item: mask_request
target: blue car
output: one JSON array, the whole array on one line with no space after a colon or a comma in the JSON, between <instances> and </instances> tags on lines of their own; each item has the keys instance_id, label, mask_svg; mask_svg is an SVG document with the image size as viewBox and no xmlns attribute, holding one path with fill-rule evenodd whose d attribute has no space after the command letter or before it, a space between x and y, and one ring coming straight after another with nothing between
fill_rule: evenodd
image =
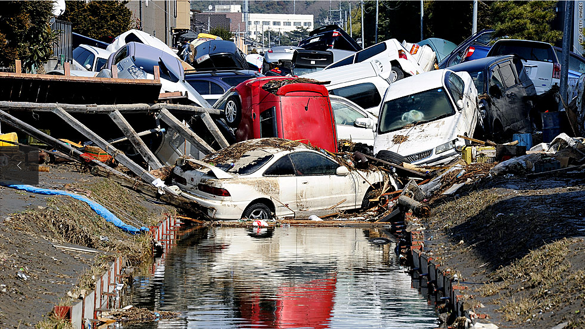
<instances>
[{"instance_id":1,"label":"blue car","mask_svg":"<svg viewBox=\"0 0 585 329\"><path fill-rule=\"evenodd\" d=\"M439 63L439 68L442 69L468 61L486 57L493 43L497 39L494 35L494 30L490 29L485 29L471 36L458 45L456 48Z\"/></svg>"}]
</instances>

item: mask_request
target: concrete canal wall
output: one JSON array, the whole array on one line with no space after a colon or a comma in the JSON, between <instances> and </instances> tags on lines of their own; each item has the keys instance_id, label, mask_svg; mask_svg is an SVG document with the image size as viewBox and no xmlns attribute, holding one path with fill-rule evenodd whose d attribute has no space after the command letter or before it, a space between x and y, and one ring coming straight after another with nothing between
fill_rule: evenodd
<instances>
[{"instance_id":1,"label":"concrete canal wall","mask_svg":"<svg viewBox=\"0 0 585 329\"><path fill-rule=\"evenodd\" d=\"M107 271L95 281L95 289L88 293L84 294L80 301L69 307L55 306L54 312L58 317L70 319L74 329L93 328L97 318L101 312L122 307L124 304L124 279L130 276L129 269L130 268L123 257L118 257L109 267ZM150 227L150 234L152 234L155 244L155 252L163 252L163 257L176 244L177 238L177 232L183 223L175 216L167 215L157 226ZM156 267L161 261L153 264L152 271L156 271Z\"/></svg>"}]
</instances>

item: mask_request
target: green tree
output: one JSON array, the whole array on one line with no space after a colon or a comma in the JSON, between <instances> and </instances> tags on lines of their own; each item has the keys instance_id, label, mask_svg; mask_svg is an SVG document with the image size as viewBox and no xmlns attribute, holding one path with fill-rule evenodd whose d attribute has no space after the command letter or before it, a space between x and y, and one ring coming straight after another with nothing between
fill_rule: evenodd
<instances>
[{"instance_id":1,"label":"green tree","mask_svg":"<svg viewBox=\"0 0 585 329\"><path fill-rule=\"evenodd\" d=\"M556 15L555 7L558 1L495 1L491 6L493 25L496 35L501 36L507 36L511 38L541 41L552 43L556 42L562 38L562 32L557 30L553 30L550 23L555 19Z\"/></svg>"},{"instance_id":2,"label":"green tree","mask_svg":"<svg viewBox=\"0 0 585 329\"><path fill-rule=\"evenodd\" d=\"M0 54L0 65L5 66L10 66L14 64L14 60L21 59L23 68L28 72L34 71L49 59L52 54L52 48L54 43L57 38L57 33L51 30L49 21L52 16L53 3L50 1L6 1L2 3L2 10L0 14Z\"/></svg>"},{"instance_id":3,"label":"green tree","mask_svg":"<svg viewBox=\"0 0 585 329\"><path fill-rule=\"evenodd\" d=\"M127 31L132 28L132 13L125 5L128 1L109 1L95 0L87 3L83 1L66 1L66 8L65 12L59 19L71 21L73 31L95 39L107 41L118 35Z\"/></svg>"},{"instance_id":4,"label":"green tree","mask_svg":"<svg viewBox=\"0 0 585 329\"><path fill-rule=\"evenodd\" d=\"M232 40L233 36L233 34L228 30L223 27L215 27L210 30L210 34L212 34L220 37L224 40Z\"/></svg>"}]
</instances>

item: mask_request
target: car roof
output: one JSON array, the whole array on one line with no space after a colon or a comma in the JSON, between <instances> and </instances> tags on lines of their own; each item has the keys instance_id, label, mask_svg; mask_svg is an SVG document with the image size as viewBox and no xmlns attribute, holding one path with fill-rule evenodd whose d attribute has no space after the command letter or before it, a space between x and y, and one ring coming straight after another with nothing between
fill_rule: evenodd
<instances>
[{"instance_id":1,"label":"car roof","mask_svg":"<svg viewBox=\"0 0 585 329\"><path fill-rule=\"evenodd\" d=\"M138 42L130 42L124 46L129 48L128 57L132 57L135 63L141 60L146 63L151 64L154 66L159 66L159 63L162 59L165 64L179 80L184 79L184 70L178 58L171 55L161 49ZM123 46L115 53L110 56L116 56L117 52L124 48Z\"/></svg>"},{"instance_id":2,"label":"car roof","mask_svg":"<svg viewBox=\"0 0 585 329\"><path fill-rule=\"evenodd\" d=\"M78 46L86 49L98 55L97 56L97 57L106 58L106 59L113 53L105 49L85 44L81 44Z\"/></svg>"},{"instance_id":3,"label":"car roof","mask_svg":"<svg viewBox=\"0 0 585 329\"><path fill-rule=\"evenodd\" d=\"M214 70L210 71L203 71L199 72L195 71L185 72L185 80L193 79L204 78L218 78L236 76L249 76L253 77L257 76L256 71L254 70Z\"/></svg>"},{"instance_id":4,"label":"car roof","mask_svg":"<svg viewBox=\"0 0 585 329\"><path fill-rule=\"evenodd\" d=\"M245 155L249 155L250 153L260 149L268 153L276 154L277 153L287 151L289 152L297 150L315 150L315 148L306 144L296 141L277 138L260 138L258 139L250 139L233 144L214 153L208 155L202 160L206 162L221 163L225 163L229 161L236 161L240 159Z\"/></svg>"},{"instance_id":5,"label":"car roof","mask_svg":"<svg viewBox=\"0 0 585 329\"><path fill-rule=\"evenodd\" d=\"M515 39L499 39L494 43L494 47L496 44L505 43L512 43L523 44L527 44L527 45L536 43L539 44L547 45L552 47L552 45L551 44L546 42L533 40Z\"/></svg>"},{"instance_id":6,"label":"car roof","mask_svg":"<svg viewBox=\"0 0 585 329\"><path fill-rule=\"evenodd\" d=\"M478 59L466 62L461 63L456 65L450 66L449 69L453 71L469 71L474 72L482 70L488 67L494 63L499 62L506 59L513 59L515 55L501 55L497 56L491 56Z\"/></svg>"},{"instance_id":7,"label":"car roof","mask_svg":"<svg viewBox=\"0 0 585 329\"><path fill-rule=\"evenodd\" d=\"M383 101L387 101L389 99L394 99L408 95L439 87L444 86L444 76L451 70L443 69L439 69L412 76L404 79L399 80L391 84L387 91Z\"/></svg>"}]
</instances>

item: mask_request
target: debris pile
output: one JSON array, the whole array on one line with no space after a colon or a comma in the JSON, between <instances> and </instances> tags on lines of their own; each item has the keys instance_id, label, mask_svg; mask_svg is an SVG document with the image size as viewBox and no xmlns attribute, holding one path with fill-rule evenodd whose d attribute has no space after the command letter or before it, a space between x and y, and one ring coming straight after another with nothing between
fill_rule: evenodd
<instances>
[{"instance_id":1,"label":"debris pile","mask_svg":"<svg viewBox=\"0 0 585 329\"><path fill-rule=\"evenodd\" d=\"M101 316L97 318L104 323L121 322L143 322L156 321L162 319L171 319L176 318L180 316L180 312L160 311L152 311L147 309L141 308L137 308L130 305L122 309L111 310L102 312Z\"/></svg>"}]
</instances>

